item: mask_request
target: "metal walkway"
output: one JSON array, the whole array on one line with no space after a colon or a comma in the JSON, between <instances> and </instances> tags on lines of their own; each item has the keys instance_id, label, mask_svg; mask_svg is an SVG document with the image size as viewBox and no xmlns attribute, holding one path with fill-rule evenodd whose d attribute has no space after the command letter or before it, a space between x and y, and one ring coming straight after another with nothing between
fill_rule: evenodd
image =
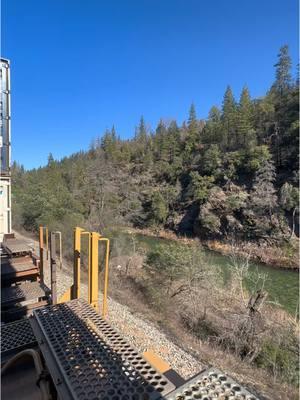
<instances>
[{"instance_id":1,"label":"metal walkway","mask_svg":"<svg viewBox=\"0 0 300 400\"><path fill-rule=\"evenodd\" d=\"M29 254L31 251L31 249L27 243L23 240L13 238L9 238L9 239L4 240L3 245L2 243L3 248L7 254L12 255L10 256L25 254Z\"/></svg>"},{"instance_id":2,"label":"metal walkway","mask_svg":"<svg viewBox=\"0 0 300 400\"><path fill-rule=\"evenodd\" d=\"M20 262L16 262L10 259L1 259L1 278L2 286L4 285L6 286L17 281L26 280L36 280L38 276L39 272L38 266L34 264L32 260L24 257Z\"/></svg>"},{"instance_id":3,"label":"metal walkway","mask_svg":"<svg viewBox=\"0 0 300 400\"><path fill-rule=\"evenodd\" d=\"M46 298L47 294L47 288L43 285L38 282L26 282L19 285L12 286L1 289L1 304L2 308L17 303L36 301Z\"/></svg>"},{"instance_id":4,"label":"metal walkway","mask_svg":"<svg viewBox=\"0 0 300 400\"><path fill-rule=\"evenodd\" d=\"M123 398L130 399L158 399L174 390L175 386L164 376L157 371L113 329L98 315L92 307L82 300L74 300L69 302L36 310L30 320L36 337L60 397L65 400L72 399L85 400L99 398L108 399L119 399Z\"/></svg>"},{"instance_id":5,"label":"metal walkway","mask_svg":"<svg viewBox=\"0 0 300 400\"><path fill-rule=\"evenodd\" d=\"M167 397L168 400L194 400L198 399L207 400L216 400L218 399L223 400L227 399L234 400L258 400L258 398L253 395L229 377L220 371L214 368L206 370L190 380L182 386L171 393Z\"/></svg>"},{"instance_id":6,"label":"metal walkway","mask_svg":"<svg viewBox=\"0 0 300 400\"><path fill-rule=\"evenodd\" d=\"M49 301L49 297L50 291L46 286L39 283L40 282L26 282L18 285L7 287L2 288L1 293L1 322L11 322L29 315L31 314L33 309L47 305Z\"/></svg>"}]
</instances>

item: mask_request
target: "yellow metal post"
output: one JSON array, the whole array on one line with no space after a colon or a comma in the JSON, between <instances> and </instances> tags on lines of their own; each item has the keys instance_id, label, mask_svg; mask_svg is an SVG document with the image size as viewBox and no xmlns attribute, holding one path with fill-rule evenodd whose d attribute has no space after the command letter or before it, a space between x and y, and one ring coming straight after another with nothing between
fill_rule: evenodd
<instances>
[{"instance_id":1,"label":"yellow metal post","mask_svg":"<svg viewBox=\"0 0 300 400\"><path fill-rule=\"evenodd\" d=\"M96 232L92 232L91 234L89 258L90 258L88 278L88 303L98 311L98 273L99 269L98 260L98 248L100 235Z\"/></svg>"},{"instance_id":2,"label":"yellow metal post","mask_svg":"<svg viewBox=\"0 0 300 400\"><path fill-rule=\"evenodd\" d=\"M109 263L109 254L110 244L109 239L105 238L100 238L99 241L105 241L106 243L105 265L104 272L104 282L103 297L102 314L103 318L105 318L107 314L107 301L108 283Z\"/></svg>"},{"instance_id":3,"label":"yellow metal post","mask_svg":"<svg viewBox=\"0 0 300 400\"><path fill-rule=\"evenodd\" d=\"M44 256L43 252L44 248L44 234L43 236L44 230L42 226L40 226L39 229L39 253L40 261L39 265L40 273L40 279L43 284L44 281Z\"/></svg>"},{"instance_id":4,"label":"yellow metal post","mask_svg":"<svg viewBox=\"0 0 300 400\"><path fill-rule=\"evenodd\" d=\"M82 229L78 227L77 226L74 230L74 257L73 276L73 280L74 278L72 289L72 299L75 299L80 297L80 263L81 241L81 235Z\"/></svg>"}]
</instances>

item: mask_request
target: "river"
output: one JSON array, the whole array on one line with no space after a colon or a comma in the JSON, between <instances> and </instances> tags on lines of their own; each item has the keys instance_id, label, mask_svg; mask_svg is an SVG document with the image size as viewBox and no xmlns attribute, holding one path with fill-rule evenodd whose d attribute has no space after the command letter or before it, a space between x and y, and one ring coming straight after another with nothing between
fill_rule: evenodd
<instances>
[{"instance_id":1,"label":"river","mask_svg":"<svg viewBox=\"0 0 300 400\"><path fill-rule=\"evenodd\" d=\"M276 268L262 264L252 262L249 266L249 278L245 280L245 286L249 287L253 286L253 280L257 273L266 275L265 285L265 289L269 294L268 300L279 304L294 317L297 311L299 314L299 276L298 271ZM116 231L110 232L109 237L113 238L112 242L117 250L118 255L124 254L128 254L132 251L133 247L144 249L146 251L152 250L161 245L167 245L175 241L167 239L157 238L140 234L133 234ZM224 286L229 281L231 272L231 261L229 257L220 254L209 250L203 249L203 257L206 264L216 269L216 273L221 272ZM187 246L184 243L176 242L180 246Z\"/></svg>"}]
</instances>

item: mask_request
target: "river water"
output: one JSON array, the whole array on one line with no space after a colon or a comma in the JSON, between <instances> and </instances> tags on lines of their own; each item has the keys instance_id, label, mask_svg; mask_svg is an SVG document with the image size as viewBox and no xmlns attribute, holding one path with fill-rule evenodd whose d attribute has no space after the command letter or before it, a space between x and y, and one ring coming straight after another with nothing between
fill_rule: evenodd
<instances>
[{"instance_id":1,"label":"river water","mask_svg":"<svg viewBox=\"0 0 300 400\"><path fill-rule=\"evenodd\" d=\"M276 268L262 264L252 262L249 266L249 278L245 280L245 287L253 287L253 282L256 278L258 274L265 276L265 281L264 288L269 293L268 300L277 303L292 315L299 314L299 275L297 271ZM159 246L163 245L167 245L175 241L167 239L157 238L140 234L133 234L115 231L108 236L113 238L113 247L118 249L119 255L131 253L133 247L144 249L146 251L153 250ZM207 264L216 270L216 277L221 275L224 286L230 280L231 268L232 262L230 258L209 250L203 249L203 258L206 264ZM180 246L187 246L184 243L176 242Z\"/></svg>"}]
</instances>

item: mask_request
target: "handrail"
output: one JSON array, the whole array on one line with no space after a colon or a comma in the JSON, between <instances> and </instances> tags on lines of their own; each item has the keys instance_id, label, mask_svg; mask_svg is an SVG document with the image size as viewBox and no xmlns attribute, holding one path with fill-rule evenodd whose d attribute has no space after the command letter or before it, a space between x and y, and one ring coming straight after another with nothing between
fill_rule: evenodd
<instances>
[{"instance_id":1,"label":"handrail","mask_svg":"<svg viewBox=\"0 0 300 400\"><path fill-rule=\"evenodd\" d=\"M43 284L44 282L44 233L45 231L46 247L46 258L48 261L49 255L48 256L49 250L49 234L48 227L44 226L40 226L39 229L39 245L40 265L39 267L40 271L40 279Z\"/></svg>"},{"instance_id":2,"label":"handrail","mask_svg":"<svg viewBox=\"0 0 300 400\"><path fill-rule=\"evenodd\" d=\"M104 319L107 314L107 301L108 285L109 263L109 254L110 242L108 238L102 237L99 233L86 231L78 226L74 230L74 257L73 280L73 284L64 294L59 300L59 303L80 297L80 282L81 250L81 237L88 234L88 303L98 311L99 283L99 248L98 250L99 241L105 241L106 243L105 265L104 270L104 279L103 296L102 315Z\"/></svg>"}]
</instances>

